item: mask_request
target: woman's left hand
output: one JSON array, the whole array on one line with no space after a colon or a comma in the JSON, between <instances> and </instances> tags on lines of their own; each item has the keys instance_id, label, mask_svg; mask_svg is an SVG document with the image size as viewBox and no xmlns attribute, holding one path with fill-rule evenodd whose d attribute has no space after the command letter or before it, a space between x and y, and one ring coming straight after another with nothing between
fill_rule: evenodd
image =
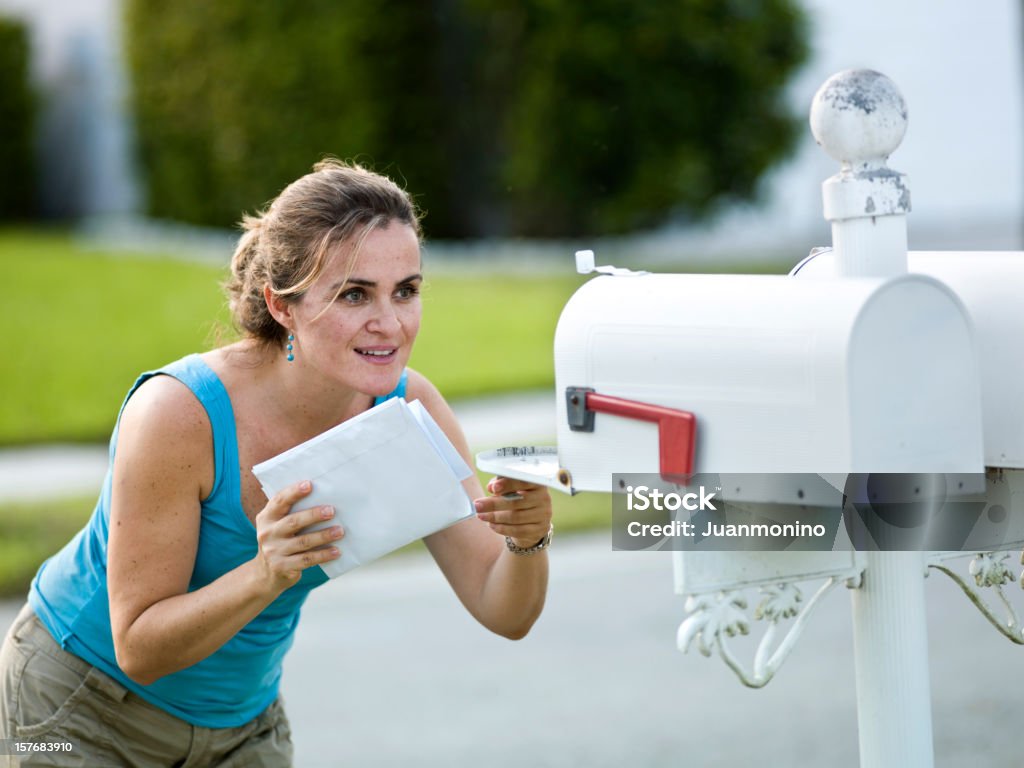
<instances>
[{"instance_id":1,"label":"woman's left hand","mask_svg":"<svg viewBox=\"0 0 1024 768\"><path fill-rule=\"evenodd\" d=\"M503 477L496 477L488 483L487 491L494 495L474 500L478 519L488 523L491 529L500 535L509 536L518 547L529 548L539 543L547 534L551 525L552 511L550 495L547 488L522 481Z\"/></svg>"}]
</instances>

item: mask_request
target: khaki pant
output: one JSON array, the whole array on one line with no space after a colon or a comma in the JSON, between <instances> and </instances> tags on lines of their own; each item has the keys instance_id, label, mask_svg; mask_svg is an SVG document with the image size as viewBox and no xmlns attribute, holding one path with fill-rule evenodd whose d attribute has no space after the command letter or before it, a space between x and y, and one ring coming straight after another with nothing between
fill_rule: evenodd
<instances>
[{"instance_id":1,"label":"khaki pant","mask_svg":"<svg viewBox=\"0 0 1024 768\"><path fill-rule=\"evenodd\" d=\"M171 766L178 768L256 766L280 768L291 765L292 749L289 726L280 699L248 724L235 728L213 729L194 726L141 699L101 671L60 648L27 604L19 615L0 648L0 766L85 766L89 768ZM11 741L32 741L52 747L62 742L72 742L72 751L17 752Z\"/></svg>"}]
</instances>

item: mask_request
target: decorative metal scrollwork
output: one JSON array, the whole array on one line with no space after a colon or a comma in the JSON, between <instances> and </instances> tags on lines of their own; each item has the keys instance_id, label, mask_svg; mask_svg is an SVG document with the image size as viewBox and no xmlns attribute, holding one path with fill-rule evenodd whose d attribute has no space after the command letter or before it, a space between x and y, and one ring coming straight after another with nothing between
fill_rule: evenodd
<instances>
[{"instance_id":1,"label":"decorative metal scrollwork","mask_svg":"<svg viewBox=\"0 0 1024 768\"><path fill-rule=\"evenodd\" d=\"M1005 585L1016 580L1006 561L1010 558L1009 553L997 553L990 552L976 554L967 570L974 582L973 586L958 573L942 563L930 563L929 567L939 571L949 576L996 629L1014 643L1024 645L1024 631L1013 607L1003 589ZM999 617L980 592L983 589L993 590L1005 610L1004 617ZM1024 574L1020 580L1024 587Z\"/></svg>"},{"instance_id":2,"label":"decorative metal scrollwork","mask_svg":"<svg viewBox=\"0 0 1024 768\"><path fill-rule=\"evenodd\" d=\"M750 634L751 623L747 615L747 602L739 590L688 596L685 606L688 616L680 625L677 635L677 646L685 653L696 642L698 651L709 657L716 648L723 659L745 685L754 688L763 687L772 679L797 642L807 618L822 597L846 579L831 576L804 605L801 590L792 583L783 583L760 588L763 598L754 613L755 620L769 622L756 650L752 671L747 671L730 649L727 638ZM780 620L795 619L777 647L773 647Z\"/></svg>"}]
</instances>

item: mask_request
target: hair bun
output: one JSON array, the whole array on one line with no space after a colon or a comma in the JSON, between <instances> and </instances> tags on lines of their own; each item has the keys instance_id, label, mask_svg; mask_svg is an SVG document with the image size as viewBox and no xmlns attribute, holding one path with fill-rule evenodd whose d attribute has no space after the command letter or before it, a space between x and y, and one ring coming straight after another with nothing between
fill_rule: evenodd
<instances>
[{"instance_id":1,"label":"hair bun","mask_svg":"<svg viewBox=\"0 0 1024 768\"><path fill-rule=\"evenodd\" d=\"M253 261L258 254L260 246L260 237L263 227L263 216L252 216L245 214L241 223L244 230L237 243L231 262L231 271L237 278L244 279Z\"/></svg>"}]
</instances>

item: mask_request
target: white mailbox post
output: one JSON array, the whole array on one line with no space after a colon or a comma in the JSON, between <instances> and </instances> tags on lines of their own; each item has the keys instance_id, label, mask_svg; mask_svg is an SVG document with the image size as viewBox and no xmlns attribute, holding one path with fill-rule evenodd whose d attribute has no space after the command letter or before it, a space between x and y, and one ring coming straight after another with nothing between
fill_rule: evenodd
<instances>
[{"instance_id":1,"label":"white mailbox post","mask_svg":"<svg viewBox=\"0 0 1024 768\"><path fill-rule=\"evenodd\" d=\"M1021 546L1024 536L1012 514L1024 511L1024 356L1020 352L1024 329L1024 254L907 254L906 220L911 199L906 178L885 164L907 129L907 108L892 82L875 71L846 71L829 79L815 95L810 121L814 137L842 168L823 184L824 212L832 227L832 249L820 249L786 276L656 275L594 265L591 252L577 254L580 272L601 272L574 295L562 312L555 338L558 448L513 450L480 463L485 469L544 479L563 490L613 491L613 473L654 473L681 485L694 473L808 473L841 479L867 473L956 473L985 480L961 498L982 505L990 523L1003 520L1010 531L998 544L1003 549ZM789 654L816 602L838 585L849 586L852 597L861 766L929 768L934 764L923 579L931 569L947 573L1005 636L1022 644L1024 633L1002 588L1013 579L1003 553L977 550L966 574L959 574L954 560L972 552L868 551L675 551L676 590L685 595L687 616L678 630L679 647L719 653L747 686L765 686ZM770 483L744 490L749 503L797 508L815 504L819 489ZM750 669L739 661L728 639L751 630L744 591L757 588L762 595L754 616L767 626ZM804 602L798 583L822 580L811 599ZM980 590L994 591L1006 616L992 609ZM793 619L781 641L775 636L787 619Z\"/></svg>"},{"instance_id":2,"label":"white mailbox post","mask_svg":"<svg viewBox=\"0 0 1024 768\"><path fill-rule=\"evenodd\" d=\"M811 131L825 151L842 164L842 170L823 184L824 214L831 223L838 275L845 277L894 277L907 273L906 215L910 209L910 196L905 177L886 167L886 160L903 139L907 123L907 107L892 82L875 72L844 72L828 80L816 94L811 111ZM918 552L866 552L863 581L852 594L860 753L862 766L874 768L889 765L928 768L934 763L923 577L926 572L924 556ZM961 364L976 363L971 357L957 357ZM972 411L976 403L965 404Z\"/></svg>"}]
</instances>

